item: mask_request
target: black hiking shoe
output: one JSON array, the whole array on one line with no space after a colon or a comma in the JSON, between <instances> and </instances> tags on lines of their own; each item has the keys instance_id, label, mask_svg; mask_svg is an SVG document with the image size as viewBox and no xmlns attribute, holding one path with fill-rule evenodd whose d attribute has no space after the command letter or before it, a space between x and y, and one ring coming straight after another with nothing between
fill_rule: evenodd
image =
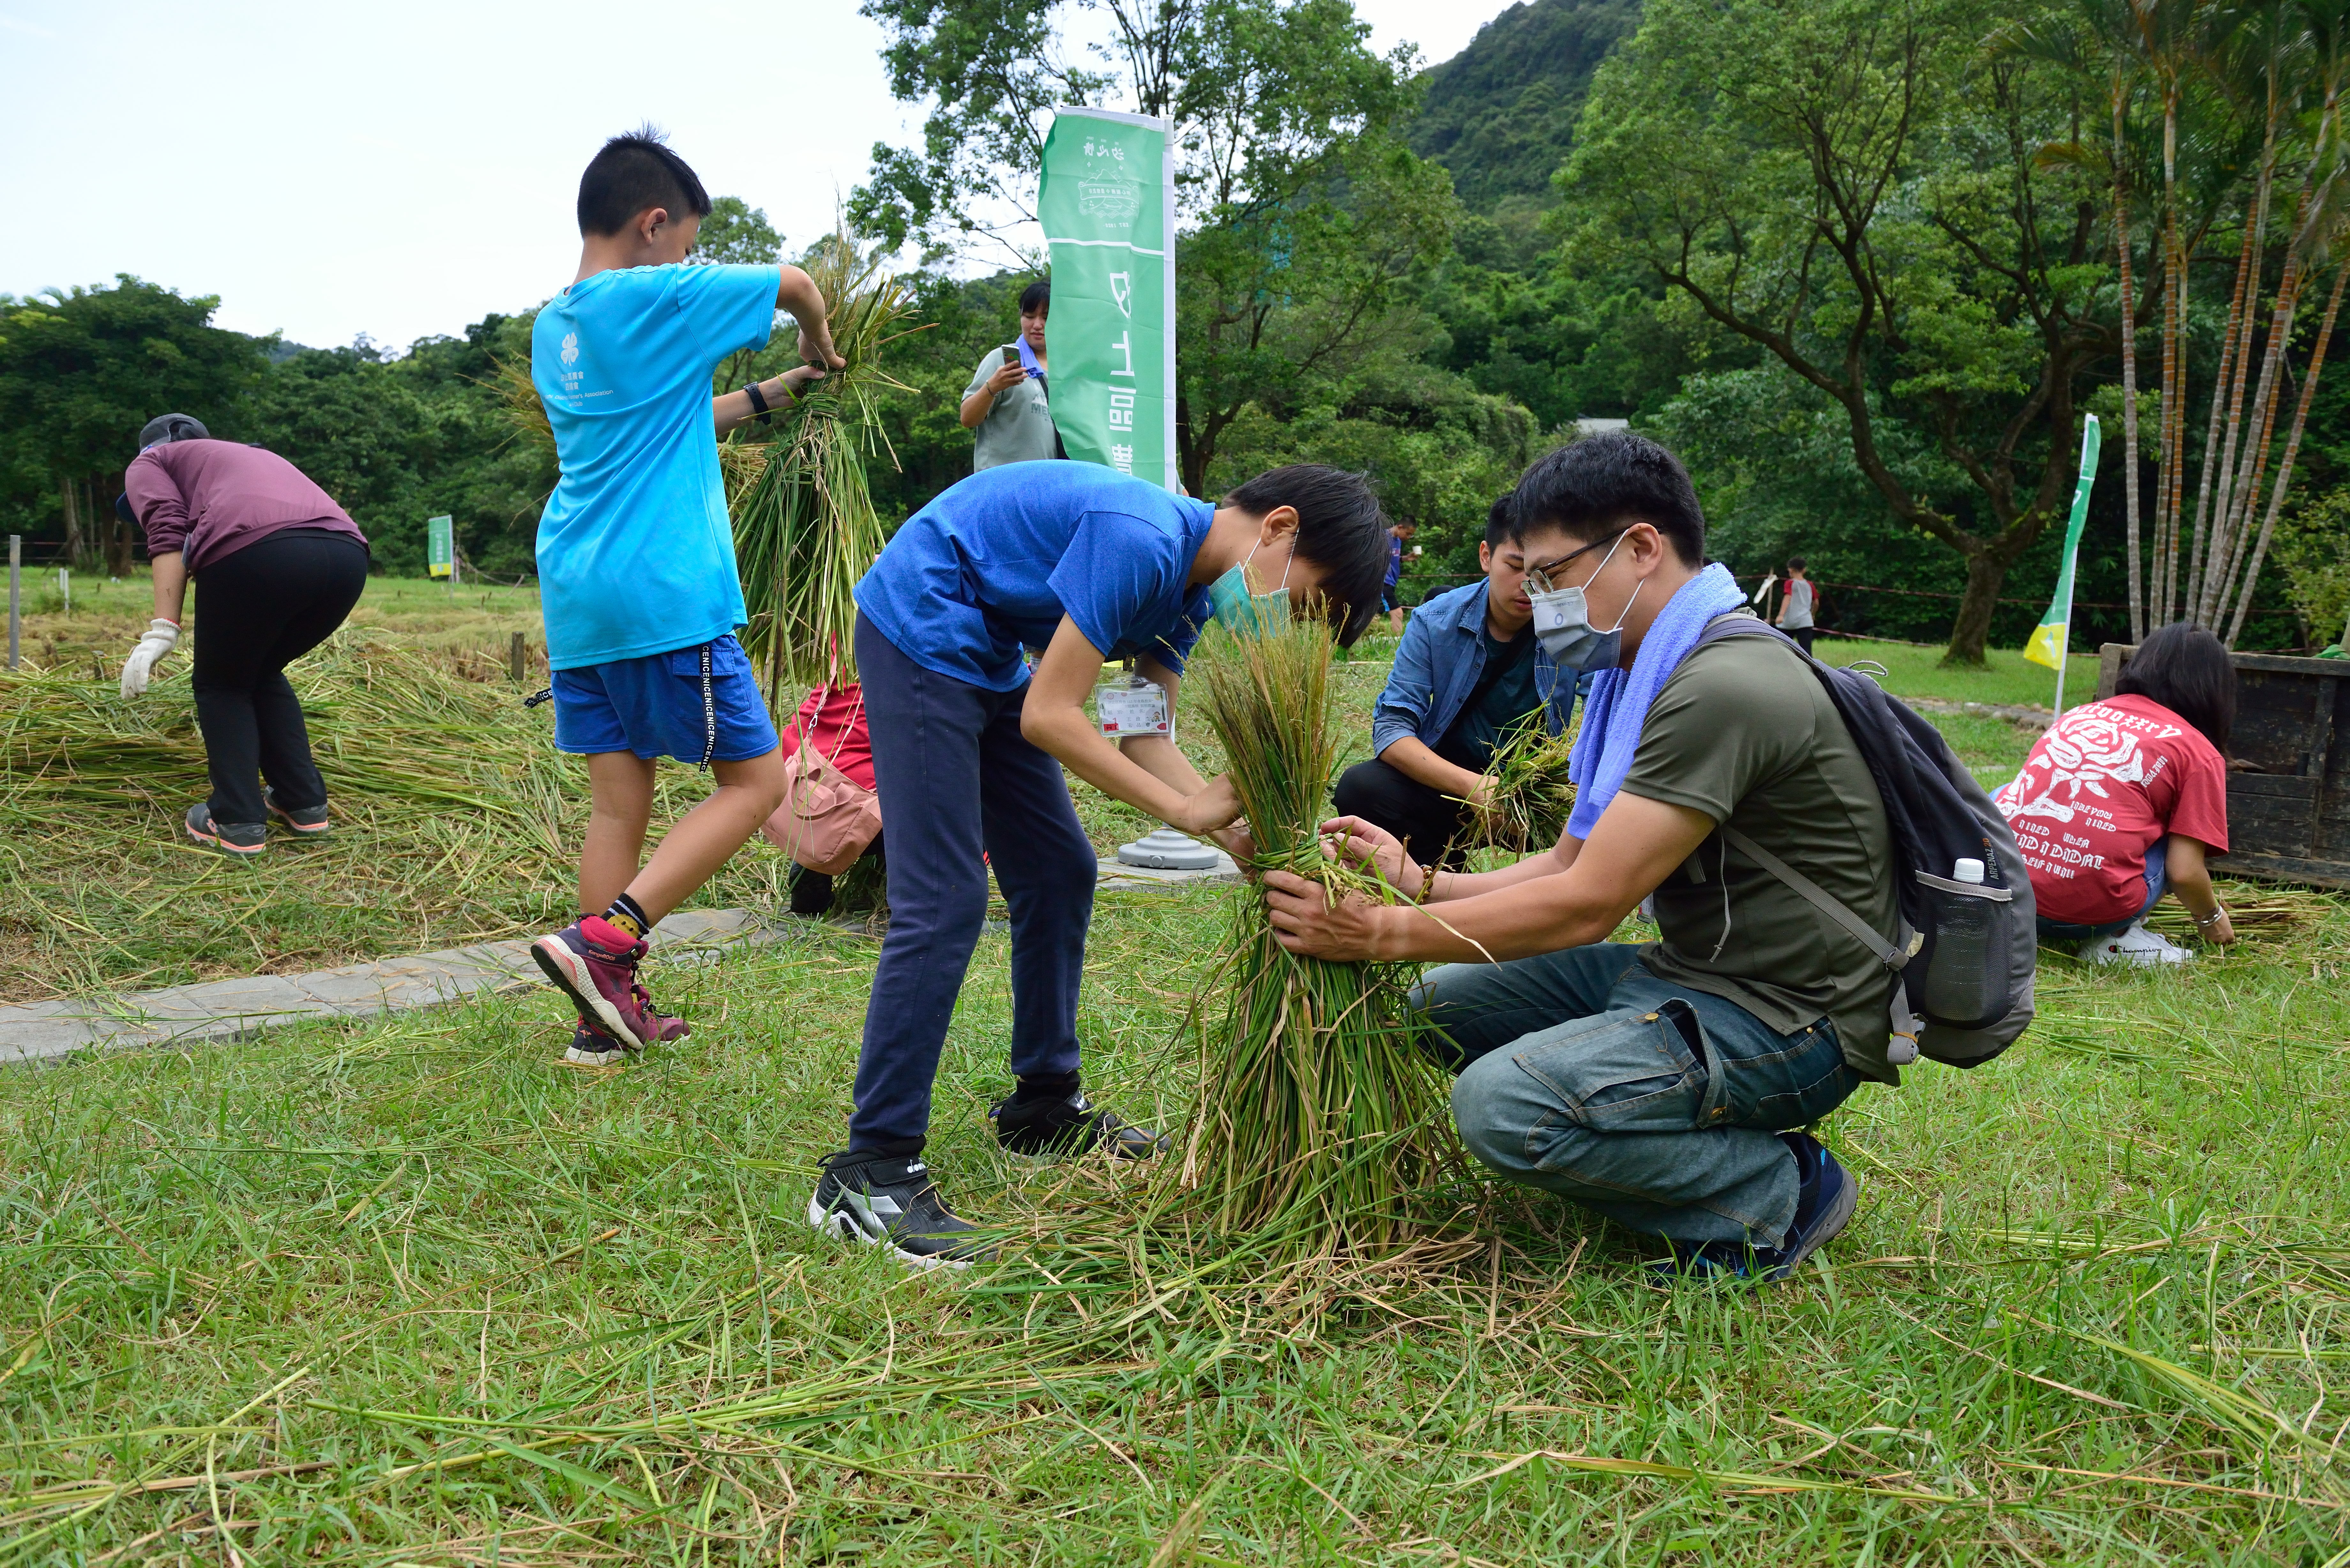
<instances>
[{"instance_id":1,"label":"black hiking shoe","mask_svg":"<svg viewBox=\"0 0 2350 1568\"><path fill-rule=\"evenodd\" d=\"M990 1108L1001 1147L1011 1152L1029 1157L1088 1152L1107 1144L1118 1158L1143 1158L1160 1153L1167 1144L1163 1135L1125 1123L1112 1113L1094 1107L1079 1088L1056 1096L1023 1099L1017 1092Z\"/></svg>"},{"instance_id":2,"label":"black hiking shoe","mask_svg":"<svg viewBox=\"0 0 2350 1568\"><path fill-rule=\"evenodd\" d=\"M191 806L186 813L184 823L186 833L192 840L234 857L248 858L262 854L265 848L266 824L235 825L215 821L208 803L200 802Z\"/></svg>"},{"instance_id":3,"label":"black hiking shoe","mask_svg":"<svg viewBox=\"0 0 2350 1568\"><path fill-rule=\"evenodd\" d=\"M993 1250L974 1239L978 1228L950 1211L920 1156L886 1156L868 1151L846 1151L827 1156L806 1212L808 1224L818 1230L869 1245L889 1245L902 1261L916 1266L963 1268L993 1259Z\"/></svg>"},{"instance_id":4,"label":"black hiking shoe","mask_svg":"<svg viewBox=\"0 0 2350 1568\"><path fill-rule=\"evenodd\" d=\"M314 807L289 809L280 804L270 787L265 785L263 796L267 815L277 819L300 837L323 837L330 831L328 806L323 803Z\"/></svg>"},{"instance_id":5,"label":"black hiking shoe","mask_svg":"<svg viewBox=\"0 0 2350 1568\"><path fill-rule=\"evenodd\" d=\"M1799 1189L1797 1211L1779 1248L1760 1248L1742 1241L1718 1241L1700 1243L1672 1241L1672 1259L1652 1266L1659 1273L1697 1279L1783 1281L1847 1225L1856 1210L1861 1181L1810 1135L1796 1129L1777 1134L1797 1159Z\"/></svg>"}]
</instances>

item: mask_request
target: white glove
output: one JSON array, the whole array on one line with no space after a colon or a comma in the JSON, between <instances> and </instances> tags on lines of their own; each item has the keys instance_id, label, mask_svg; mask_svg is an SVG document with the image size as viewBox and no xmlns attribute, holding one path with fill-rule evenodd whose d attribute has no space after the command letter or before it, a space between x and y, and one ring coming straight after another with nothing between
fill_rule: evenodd
<instances>
[{"instance_id":1,"label":"white glove","mask_svg":"<svg viewBox=\"0 0 2350 1568\"><path fill-rule=\"evenodd\" d=\"M120 677L120 691L122 698L128 700L141 696L147 689L154 665L177 644L180 628L168 618L153 618L126 660Z\"/></svg>"}]
</instances>

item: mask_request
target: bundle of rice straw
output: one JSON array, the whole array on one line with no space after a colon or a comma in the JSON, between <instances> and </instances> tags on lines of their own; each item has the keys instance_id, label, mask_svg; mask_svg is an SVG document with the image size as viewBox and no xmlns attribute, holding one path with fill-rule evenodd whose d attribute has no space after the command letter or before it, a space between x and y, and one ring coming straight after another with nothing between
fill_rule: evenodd
<instances>
[{"instance_id":1,"label":"bundle of rice straw","mask_svg":"<svg viewBox=\"0 0 2350 1568\"><path fill-rule=\"evenodd\" d=\"M905 334L912 306L903 281L880 275L881 252L863 258L845 230L826 242L806 265L826 297L835 348L846 362L775 415L764 464L747 483L729 489L738 564L750 619L741 637L779 722L798 707L805 691L855 681L853 587L887 542L867 485L865 462L877 452L894 462L875 400L883 387L902 387L880 369L885 345Z\"/></svg>"},{"instance_id":2,"label":"bundle of rice straw","mask_svg":"<svg viewBox=\"0 0 2350 1568\"><path fill-rule=\"evenodd\" d=\"M1226 1238L1251 1236L1268 1258L1366 1257L1403 1246L1420 1230L1428 1190L1456 1163L1444 1076L1415 1047L1400 969L1300 959L1276 942L1255 888L1246 888L1235 909L1221 1015L1203 1008L1200 1098L1188 1130L1179 1179L1200 1219ZM1212 627L1190 664L1186 682L1223 747L1257 846L1256 867L1289 870L1322 884L1333 898L1352 891L1391 901L1397 897L1374 874L1326 860L1317 838L1336 753L1327 679L1334 641L1326 625L1303 621L1263 636L1232 636Z\"/></svg>"},{"instance_id":3,"label":"bundle of rice straw","mask_svg":"<svg viewBox=\"0 0 2350 1568\"><path fill-rule=\"evenodd\" d=\"M1483 840L1494 847L1522 855L1549 848L1556 843L1572 812L1575 792L1566 772L1580 721L1555 737L1547 733L1543 711L1536 710L1513 727L1492 754L1487 772L1495 781L1493 796L1482 817Z\"/></svg>"}]
</instances>

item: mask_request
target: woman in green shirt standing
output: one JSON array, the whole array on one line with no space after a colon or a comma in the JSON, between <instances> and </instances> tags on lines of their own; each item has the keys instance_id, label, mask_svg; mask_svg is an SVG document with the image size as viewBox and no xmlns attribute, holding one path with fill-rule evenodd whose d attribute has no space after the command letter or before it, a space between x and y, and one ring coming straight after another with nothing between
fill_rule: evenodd
<instances>
[{"instance_id":1,"label":"woman in green shirt standing","mask_svg":"<svg viewBox=\"0 0 2350 1568\"><path fill-rule=\"evenodd\" d=\"M989 351L980 363L960 405L961 423L977 433L974 472L1010 462L1053 459L1064 456L1048 406L1045 358L1045 327L1049 308L1049 284L1040 280L1028 286L1019 297L1020 336L1014 343Z\"/></svg>"}]
</instances>

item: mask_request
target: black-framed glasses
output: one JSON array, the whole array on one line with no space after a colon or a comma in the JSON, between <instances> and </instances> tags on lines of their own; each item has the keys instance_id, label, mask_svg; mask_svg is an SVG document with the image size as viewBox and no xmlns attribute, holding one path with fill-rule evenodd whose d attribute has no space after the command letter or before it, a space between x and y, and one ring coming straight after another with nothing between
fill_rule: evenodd
<instances>
[{"instance_id":1,"label":"black-framed glasses","mask_svg":"<svg viewBox=\"0 0 2350 1568\"><path fill-rule=\"evenodd\" d=\"M1540 583L1542 591L1557 591L1551 578L1551 574L1559 571L1585 554L1613 543L1627 532L1632 524L1627 524L1614 533L1580 547L1555 560L1527 568L1526 576Z\"/></svg>"}]
</instances>

